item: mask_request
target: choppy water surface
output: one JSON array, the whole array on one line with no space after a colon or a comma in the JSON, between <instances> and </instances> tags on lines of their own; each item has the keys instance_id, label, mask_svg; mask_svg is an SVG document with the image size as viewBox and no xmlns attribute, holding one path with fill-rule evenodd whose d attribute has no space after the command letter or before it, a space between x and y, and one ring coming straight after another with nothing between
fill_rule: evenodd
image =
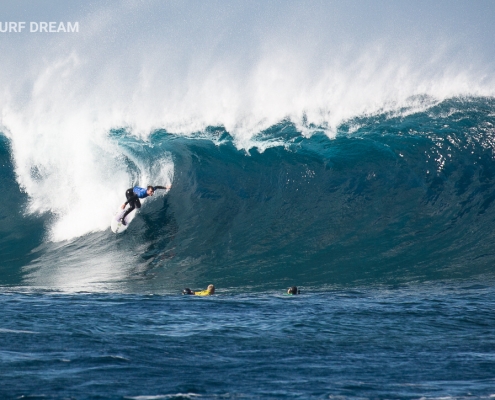
<instances>
[{"instance_id":1,"label":"choppy water surface","mask_svg":"<svg viewBox=\"0 0 495 400\"><path fill-rule=\"evenodd\" d=\"M23 190L14 143L2 135L0 185L5 196L0 218L1 273L0 394L5 398L217 398L326 398L336 396L352 398L486 398L495 396L494 230L495 212L495 106L492 98L469 98L435 102L420 109L358 117L341 124L334 139L322 127L308 126L309 135L287 119L254 136L250 149L240 148L224 127L211 127L188 138L158 129L142 140L123 128L109 131L106 138L116 152L111 159L130 180L128 186L152 178L153 183L174 182L171 191L147 200L125 234L115 235L107 228L113 211L122 202L125 183L111 208L104 204L112 197L90 191L83 208L67 208L78 193L49 185L54 173L63 179L65 170L41 162L30 167L28 176L36 191ZM220 292L210 299L180 296L183 287L202 288L213 282ZM283 296L284 288L296 284L302 288L302 296ZM94 165L78 164L83 169Z\"/></svg>"},{"instance_id":2,"label":"choppy water surface","mask_svg":"<svg viewBox=\"0 0 495 400\"><path fill-rule=\"evenodd\" d=\"M248 1L148 1L36 2L20 0L0 3L1 32L9 21L26 21L25 31L0 33L0 398L35 399L290 398L371 398L376 399L495 398L495 48L494 1ZM136 185L173 185L145 202L124 234L114 235L109 228L111 218L125 199L125 190ZM78 22L79 32L28 32L29 21ZM182 288L203 289L212 282L219 293L209 298L181 297ZM299 286L304 294L292 297L282 294L291 285Z\"/></svg>"},{"instance_id":3,"label":"choppy water surface","mask_svg":"<svg viewBox=\"0 0 495 400\"><path fill-rule=\"evenodd\" d=\"M266 398L331 398L335 396L375 398L444 398L493 397L495 393L495 337L494 286L439 283L421 287L314 291L308 289L299 296L285 296L278 292L245 295L224 290L214 297L202 298L174 295L75 294L5 292L1 295L0 366L2 381L0 392L4 398L132 398L141 399L202 397L207 398L257 397Z\"/></svg>"}]
</instances>

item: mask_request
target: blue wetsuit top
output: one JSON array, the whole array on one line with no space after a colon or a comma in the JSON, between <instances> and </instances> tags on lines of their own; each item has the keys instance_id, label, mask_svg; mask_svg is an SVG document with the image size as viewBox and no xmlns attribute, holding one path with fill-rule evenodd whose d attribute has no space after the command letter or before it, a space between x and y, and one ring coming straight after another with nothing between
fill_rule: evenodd
<instances>
[{"instance_id":1,"label":"blue wetsuit top","mask_svg":"<svg viewBox=\"0 0 495 400\"><path fill-rule=\"evenodd\" d=\"M133 189L133 193L140 199L148 197L147 190L146 188L142 188L142 187L135 186Z\"/></svg>"},{"instance_id":2,"label":"blue wetsuit top","mask_svg":"<svg viewBox=\"0 0 495 400\"><path fill-rule=\"evenodd\" d=\"M129 199L125 202L126 206L129 203L138 199L142 199L148 197L147 190L147 188L144 188L136 186L135 187L131 189L134 194L132 197L128 198ZM166 189L166 187L160 186L154 186L153 188L155 192L158 189Z\"/></svg>"}]
</instances>

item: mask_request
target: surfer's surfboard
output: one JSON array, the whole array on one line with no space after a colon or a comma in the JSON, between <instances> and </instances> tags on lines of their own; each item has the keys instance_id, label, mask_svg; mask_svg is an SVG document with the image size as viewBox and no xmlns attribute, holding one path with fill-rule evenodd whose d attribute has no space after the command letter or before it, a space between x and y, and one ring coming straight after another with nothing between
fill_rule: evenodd
<instances>
[{"instance_id":1,"label":"surfer's surfboard","mask_svg":"<svg viewBox=\"0 0 495 400\"><path fill-rule=\"evenodd\" d=\"M115 233L121 233L125 231L134 217L136 210L127 215L125 219L126 225L123 225L120 220L122 217L125 211L119 208L119 209L116 214L112 217L111 224L111 230Z\"/></svg>"}]
</instances>

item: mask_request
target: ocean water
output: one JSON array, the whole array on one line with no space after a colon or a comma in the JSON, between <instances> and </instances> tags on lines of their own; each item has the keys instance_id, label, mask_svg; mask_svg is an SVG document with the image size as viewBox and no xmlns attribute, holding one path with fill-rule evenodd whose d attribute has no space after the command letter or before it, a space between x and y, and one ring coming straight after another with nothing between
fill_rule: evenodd
<instances>
[{"instance_id":1,"label":"ocean water","mask_svg":"<svg viewBox=\"0 0 495 400\"><path fill-rule=\"evenodd\" d=\"M120 128L107 132L108 140L121 151L118 161L136 182L143 173L171 178L172 190L147 200L126 232L115 236L108 227L61 240L52 229L64 217L51 213L28 213L30 200L17 183L10 141L2 137L2 193L9 193L2 209L0 368L2 378L1 395L6 398L280 398L489 398L495 396L495 290L494 257L495 181L494 147L495 101L491 98L455 98L425 106L422 110L405 110L356 118L340 125L335 136L330 138L322 127L308 126L304 132L290 121L283 121L254 136L251 149L238 148L226 128L211 127L188 138L158 129L145 141ZM204 288L213 282L218 294L207 299L180 295L183 287ZM300 296L284 296L287 286L298 285ZM34 182L44 182L39 169L31 171ZM92 208L98 204L89 192Z\"/></svg>"},{"instance_id":2,"label":"ocean water","mask_svg":"<svg viewBox=\"0 0 495 400\"><path fill-rule=\"evenodd\" d=\"M309 289L299 296L283 296L280 291L245 294L225 289L210 298L174 295L76 294L3 292L2 297L0 369L2 377L1 393L4 398L113 398L120 399L251 398L493 398L495 360L493 354L495 320L493 310L495 292L492 285L443 283L397 288L361 288L318 291Z\"/></svg>"},{"instance_id":3,"label":"ocean water","mask_svg":"<svg viewBox=\"0 0 495 400\"><path fill-rule=\"evenodd\" d=\"M1 21L49 21L78 22L78 33L0 33L0 399L127 399L144 400L197 398L432 399L495 399L495 49L492 1L310 1L194 1L34 2L24 0L0 3ZM145 201L125 233L114 235L109 224L130 186L173 185ZM211 283L218 288L214 297L181 296L183 288L204 289ZM288 286L300 288L299 296L285 295Z\"/></svg>"}]
</instances>

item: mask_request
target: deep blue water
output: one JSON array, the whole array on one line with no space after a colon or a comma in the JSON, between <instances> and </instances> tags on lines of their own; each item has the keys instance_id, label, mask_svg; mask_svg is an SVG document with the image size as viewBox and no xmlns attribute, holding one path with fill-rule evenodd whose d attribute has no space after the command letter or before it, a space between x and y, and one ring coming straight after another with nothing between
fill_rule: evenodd
<instances>
[{"instance_id":1,"label":"deep blue water","mask_svg":"<svg viewBox=\"0 0 495 400\"><path fill-rule=\"evenodd\" d=\"M198 395L202 398L332 398L337 395L352 398L460 398L495 396L495 314L493 310L495 291L492 285L465 285L443 283L419 287L362 289L307 292L298 296L284 296L277 292L243 295L225 291L212 298L196 298L189 296L102 294L6 293L1 294L0 365L2 380L0 391L3 398L183 398Z\"/></svg>"},{"instance_id":2,"label":"deep blue water","mask_svg":"<svg viewBox=\"0 0 495 400\"><path fill-rule=\"evenodd\" d=\"M235 138L222 127L211 127L189 138L159 129L144 140L119 127L108 133L108 140L121 149L120 160L133 183L167 156L173 157L174 175L172 191L145 203L125 234L116 236L109 230L95 230L70 240L54 242L47 235L56 215L26 213L29 196L20 189L15 173L15 158L8 139L0 135L0 190L4 194L0 217L0 274L2 318L0 329L0 396L7 398L31 397L64 398L162 398L200 395L204 397L325 398L332 396L382 398L495 397L494 229L495 213L495 100L491 98L450 99L424 109L358 117L339 126L336 136L329 139L326 127L306 126L304 134L290 121L283 121L253 138L259 145L238 150ZM219 294L211 298L181 297L182 287L203 288L214 282ZM304 294L296 297L282 296L285 288L297 284ZM44 172L33 165L32 174L42 181Z\"/></svg>"}]
</instances>

